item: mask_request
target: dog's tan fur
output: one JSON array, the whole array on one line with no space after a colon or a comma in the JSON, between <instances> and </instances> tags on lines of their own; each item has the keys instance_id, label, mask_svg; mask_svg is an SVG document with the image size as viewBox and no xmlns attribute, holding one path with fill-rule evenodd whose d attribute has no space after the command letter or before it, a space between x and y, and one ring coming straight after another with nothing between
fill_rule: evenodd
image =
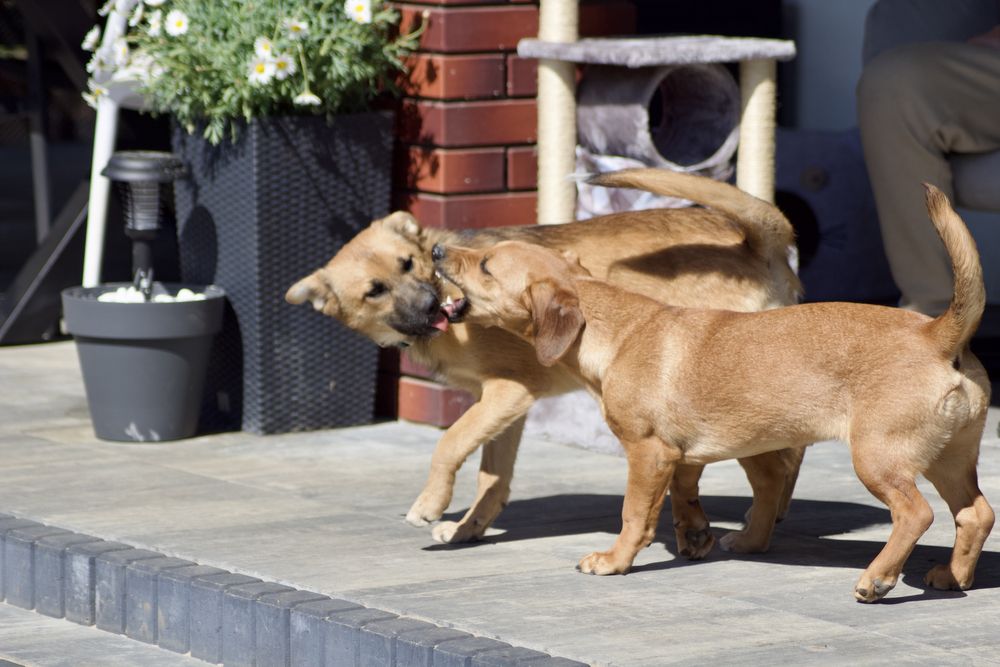
<instances>
[{"instance_id":1,"label":"dog's tan fur","mask_svg":"<svg viewBox=\"0 0 1000 667\"><path fill-rule=\"evenodd\" d=\"M608 424L623 444L629 464L622 530L612 549L583 557L578 567L586 573L607 574L627 572L637 552L652 540L663 496L677 465L705 463L832 439L849 441L854 468L864 485L891 510L893 528L887 543L854 587L858 601L877 601L893 588L911 551L934 517L914 482L919 473L930 479L953 512L958 532L950 564L933 567L925 581L934 588L968 588L995 515L978 487L976 465L989 399L989 385L984 369L967 347L982 314L985 298L981 267L973 239L942 193L928 185L928 209L952 259L956 286L949 310L936 319L905 310L846 303L809 304L755 313L669 307L594 279L571 255L512 241L484 249L444 248L435 253L441 273L458 284L470 301L466 321L500 326L532 342L543 366L562 360L601 401Z\"/></svg>"},{"instance_id":2,"label":"dog's tan fur","mask_svg":"<svg viewBox=\"0 0 1000 667\"><path fill-rule=\"evenodd\" d=\"M428 482L406 517L417 526L439 519L450 503L455 474L466 458L480 446L484 446L476 500L460 522L441 522L434 527L434 538L447 543L479 538L506 504L525 413L536 398L580 386L564 369L540 367L530 346L499 329L457 323L438 335L403 333L399 321L413 319L413 310L421 312L431 288L441 300L447 288L436 280L430 254L434 243L457 243L473 247L488 247L501 240L516 239L575 252L593 274L665 303L755 311L795 303L801 286L787 263L787 247L793 242L791 226L778 210L724 183L661 170L647 169L605 174L594 182L610 187L631 187L690 199L709 207L623 213L566 225L457 231L422 229L410 215L398 212L376 222L349 242L327 265L290 287L286 298L293 303L311 302L316 308L384 346L406 346L411 357L430 368L448 384L469 390L479 400L442 437L434 453ZM746 529L723 537L723 546L736 551L761 551L767 548L774 521L785 511L801 460L801 449L742 460L756 497ZM679 550L691 558L701 557L711 548L713 539L697 499L701 466L680 467L671 493Z\"/></svg>"}]
</instances>

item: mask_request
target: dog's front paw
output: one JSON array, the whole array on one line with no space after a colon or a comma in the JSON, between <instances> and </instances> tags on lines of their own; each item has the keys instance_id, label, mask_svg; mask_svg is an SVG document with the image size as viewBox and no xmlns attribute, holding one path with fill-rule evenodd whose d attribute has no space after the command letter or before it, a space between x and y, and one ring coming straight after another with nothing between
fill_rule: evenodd
<instances>
[{"instance_id":1,"label":"dog's front paw","mask_svg":"<svg viewBox=\"0 0 1000 667\"><path fill-rule=\"evenodd\" d=\"M678 550L681 555L691 560L701 560L710 552L715 543L715 539L707 525L706 527L696 530L691 529L684 531L683 535L678 534Z\"/></svg>"},{"instance_id":2,"label":"dog's front paw","mask_svg":"<svg viewBox=\"0 0 1000 667\"><path fill-rule=\"evenodd\" d=\"M864 573L855 587L855 598L860 602L869 603L876 602L881 599L890 591L895 587L896 583L895 579L890 580L877 577L873 579Z\"/></svg>"},{"instance_id":3,"label":"dog's front paw","mask_svg":"<svg viewBox=\"0 0 1000 667\"><path fill-rule=\"evenodd\" d=\"M769 547L769 540L762 541L754 536L750 535L746 530L729 532L720 538L720 546L725 552L746 554L749 553L763 553L767 551Z\"/></svg>"},{"instance_id":4,"label":"dog's front paw","mask_svg":"<svg viewBox=\"0 0 1000 667\"><path fill-rule=\"evenodd\" d=\"M481 534L476 532L469 524L449 521L445 521L439 523L432 528L432 536L435 541L444 544L455 544L475 541L481 537Z\"/></svg>"},{"instance_id":5,"label":"dog's front paw","mask_svg":"<svg viewBox=\"0 0 1000 667\"><path fill-rule=\"evenodd\" d=\"M406 521L414 526L421 527L439 519L447 507L449 500L428 494L425 490L416 500L406 515Z\"/></svg>"},{"instance_id":6,"label":"dog's front paw","mask_svg":"<svg viewBox=\"0 0 1000 667\"><path fill-rule=\"evenodd\" d=\"M959 581L955 576L948 565L942 565L940 564L935 566L925 575L924 580L925 584L939 590L965 590L971 587L973 581Z\"/></svg>"},{"instance_id":7,"label":"dog's front paw","mask_svg":"<svg viewBox=\"0 0 1000 667\"><path fill-rule=\"evenodd\" d=\"M627 573L630 569L632 561L626 562L616 558L613 552L609 551L607 552L594 552L583 558L578 564L577 569L583 573L600 575L623 574Z\"/></svg>"}]
</instances>

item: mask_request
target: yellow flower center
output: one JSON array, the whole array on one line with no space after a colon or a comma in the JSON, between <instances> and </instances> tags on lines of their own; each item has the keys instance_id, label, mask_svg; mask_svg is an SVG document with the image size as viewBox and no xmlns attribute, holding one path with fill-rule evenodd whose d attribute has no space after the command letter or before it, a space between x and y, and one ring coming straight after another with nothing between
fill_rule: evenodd
<instances>
[{"instance_id":1,"label":"yellow flower center","mask_svg":"<svg viewBox=\"0 0 1000 667\"><path fill-rule=\"evenodd\" d=\"M365 5L360 3L355 6L355 11L359 14L363 13L365 8Z\"/></svg>"},{"instance_id":2,"label":"yellow flower center","mask_svg":"<svg viewBox=\"0 0 1000 667\"><path fill-rule=\"evenodd\" d=\"M288 64L286 61L280 60L275 63L277 69L282 70L287 69Z\"/></svg>"},{"instance_id":3,"label":"yellow flower center","mask_svg":"<svg viewBox=\"0 0 1000 667\"><path fill-rule=\"evenodd\" d=\"M256 73L261 74L265 73L266 69L266 65L262 62L258 62L257 64L256 62L255 69Z\"/></svg>"}]
</instances>

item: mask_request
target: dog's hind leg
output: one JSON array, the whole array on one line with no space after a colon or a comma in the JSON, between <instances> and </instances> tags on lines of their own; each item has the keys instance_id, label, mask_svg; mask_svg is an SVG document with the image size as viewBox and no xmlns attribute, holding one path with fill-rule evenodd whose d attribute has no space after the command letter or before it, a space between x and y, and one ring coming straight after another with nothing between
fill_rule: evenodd
<instances>
[{"instance_id":1,"label":"dog's hind leg","mask_svg":"<svg viewBox=\"0 0 1000 667\"><path fill-rule=\"evenodd\" d=\"M671 447L656 437L649 437L642 440L629 442L621 439L628 461L628 478L622 513L623 528L609 551L591 553L579 562L578 569L584 573L605 575L627 573L637 553L650 544L654 537L662 504L681 455L680 451Z\"/></svg>"},{"instance_id":2,"label":"dog's hind leg","mask_svg":"<svg viewBox=\"0 0 1000 667\"><path fill-rule=\"evenodd\" d=\"M953 439L925 473L948 505L954 517L956 529L955 545L949 563L936 565L925 575L925 583L937 589L965 590L972 585L976 565L984 544L994 525L994 513L978 486L976 467L982 425L977 423L976 427L970 427Z\"/></svg>"},{"instance_id":3,"label":"dog's hind leg","mask_svg":"<svg viewBox=\"0 0 1000 667\"><path fill-rule=\"evenodd\" d=\"M710 524L700 502L699 491L699 481L705 466L693 465L678 465L670 485L670 499L678 553L692 560L702 559L708 554L715 543L715 539L710 530Z\"/></svg>"},{"instance_id":4,"label":"dog's hind leg","mask_svg":"<svg viewBox=\"0 0 1000 667\"><path fill-rule=\"evenodd\" d=\"M781 520L787 511L801 464L805 447L795 447L756 455L739 459L753 491L753 503L746 515L746 525L743 530L730 532L721 538L720 545L726 551L737 553L761 553L768 550L775 523Z\"/></svg>"},{"instance_id":5,"label":"dog's hind leg","mask_svg":"<svg viewBox=\"0 0 1000 667\"><path fill-rule=\"evenodd\" d=\"M904 564L919 538L933 523L933 511L915 485L915 473L909 471L912 462L889 456L888 452L904 452L918 449L918 445L900 442L886 443L881 447L875 446L870 435L867 439L852 438L851 449L853 463L859 478L869 491L890 508L893 526L887 543L861 576L855 587L855 598L862 602L874 602L885 596L896 584Z\"/></svg>"},{"instance_id":6,"label":"dog's hind leg","mask_svg":"<svg viewBox=\"0 0 1000 667\"><path fill-rule=\"evenodd\" d=\"M516 381L504 379L491 379L484 382L480 400L469 408L444 434L439 441L432 457L431 468L426 485L406 515L406 520L413 525L420 526L439 519L451 501L456 473L468 456L482 445L491 441L507 429L527 412L534 400L532 393L526 386Z\"/></svg>"},{"instance_id":7,"label":"dog's hind leg","mask_svg":"<svg viewBox=\"0 0 1000 667\"><path fill-rule=\"evenodd\" d=\"M444 543L468 542L480 538L507 504L516 457L526 418L522 416L514 421L507 429L483 446L476 498L463 518L457 522L445 521L433 526L432 535L436 541Z\"/></svg>"}]
</instances>

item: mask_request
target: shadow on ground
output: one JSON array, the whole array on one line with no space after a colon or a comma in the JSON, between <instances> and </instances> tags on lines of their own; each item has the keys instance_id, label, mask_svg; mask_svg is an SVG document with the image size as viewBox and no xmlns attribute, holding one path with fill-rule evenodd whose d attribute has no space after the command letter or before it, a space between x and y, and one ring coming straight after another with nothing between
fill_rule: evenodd
<instances>
[{"instance_id":1,"label":"shadow on ground","mask_svg":"<svg viewBox=\"0 0 1000 667\"><path fill-rule=\"evenodd\" d=\"M793 500L788 517L777 526L768 552L763 554L733 554L722 551L717 544L706 560L715 561L738 560L815 567L831 567L863 570L884 546L884 542L867 540L833 539L829 537L879 525L889 526L891 519L888 510L858 503L808 500ZM512 501L494 524L503 534L489 536L476 543L449 545L437 544L424 547L429 551L474 548L484 544L495 544L522 540L601 532L609 534L608 548L621 528L621 496L596 494L567 494ZM694 566L699 564L678 556L668 506L665 506L658 528L657 538L649 549L665 548L675 558L634 567L630 575ZM952 548L918 544L909 558L903 574L903 581L912 587L923 588L923 576L934 565L948 562ZM700 501L712 522L741 522L751 501L750 497L702 496ZM984 551L977 566L975 588L1000 588L1000 552ZM891 598L883 602L890 604L919 600L964 597L962 592L925 589L922 594ZM459 520L465 512L459 512L443 517L447 520ZM717 540L728 531L720 528L712 528Z\"/></svg>"}]
</instances>

